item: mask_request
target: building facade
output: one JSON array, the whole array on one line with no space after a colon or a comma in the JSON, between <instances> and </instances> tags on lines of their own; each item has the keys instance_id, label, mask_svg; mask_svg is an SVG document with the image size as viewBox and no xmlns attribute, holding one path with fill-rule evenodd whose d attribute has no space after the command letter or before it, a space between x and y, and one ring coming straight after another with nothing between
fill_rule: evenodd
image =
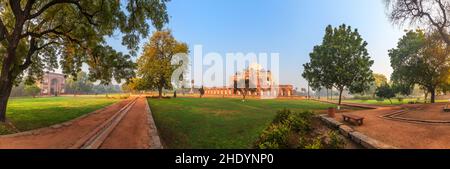
<instances>
[{"instance_id":1,"label":"building facade","mask_svg":"<svg viewBox=\"0 0 450 169\"><path fill-rule=\"evenodd\" d=\"M249 90L247 94L249 96L261 96L284 97L288 97L293 95L293 85L285 84L281 85L277 85L274 83L271 71L262 69L260 65L254 64L247 69L242 72L238 72L234 75L230 77L230 82L234 82L234 83L224 87L216 87L204 88L205 92L205 95L215 95L230 96L243 95L240 90L235 91L235 86L237 82L242 82L246 80L253 82L249 85L252 90Z\"/></svg>"},{"instance_id":2,"label":"building facade","mask_svg":"<svg viewBox=\"0 0 450 169\"><path fill-rule=\"evenodd\" d=\"M43 96L57 96L65 93L65 76L62 74L55 73L51 72L46 72L43 77L41 81L37 82L41 90L40 94Z\"/></svg>"}]
</instances>

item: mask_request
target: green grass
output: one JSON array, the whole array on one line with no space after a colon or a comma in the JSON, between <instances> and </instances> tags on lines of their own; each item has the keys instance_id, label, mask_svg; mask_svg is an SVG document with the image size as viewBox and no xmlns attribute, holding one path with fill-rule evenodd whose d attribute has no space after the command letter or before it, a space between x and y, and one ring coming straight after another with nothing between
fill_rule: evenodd
<instances>
[{"instance_id":1,"label":"green grass","mask_svg":"<svg viewBox=\"0 0 450 169\"><path fill-rule=\"evenodd\" d=\"M25 131L49 126L67 121L107 106L119 101L119 99L114 99L102 97L96 97L88 96L90 97L81 96L73 97L65 96L63 97L54 97L32 98L11 98L8 103L7 112L7 117L19 131ZM15 132L0 124L0 134L10 134Z\"/></svg>"},{"instance_id":2,"label":"green grass","mask_svg":"<svg viewBox=\"0 0 450 169\"><path fill-rule=\"evenodd\" d=\"M384 99L386 100L379 102L381 101L373 100L345 100L342 102L357 103L371 104L380 105L395 105L408 104L408 102L413 101L417 101L417 99L403 99L403 101L401 102L394 98L395 99L391 99L392 103L387 99ZM436 102L448 102L448 100L436 100ZM425 101L422 99L418 102L422 103Z\"/></svg>"},{"instance_id":3,"label":"green grass","mask_svg":"<svg viewBox=\"0 0 450 169\"><path fill-rule=\"evenodd\" d=\"M313 110L325 109L329 107L335 107L335 105L305 100L249 100L243 103L240 99L222 98L178 98L174 99L148 99L153 113L158 130L165 144L170 148L250 148L260 134L270 123L273 119L277 110L288 108L294 111Z\"/></svg>"}]
</instances>

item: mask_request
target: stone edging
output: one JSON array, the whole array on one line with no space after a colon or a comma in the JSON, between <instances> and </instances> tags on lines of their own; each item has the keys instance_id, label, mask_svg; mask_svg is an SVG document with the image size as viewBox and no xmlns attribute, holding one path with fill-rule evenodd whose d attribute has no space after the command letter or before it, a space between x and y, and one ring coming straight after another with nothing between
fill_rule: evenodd
<instances>
[{"instance_id":1,"label":"stone edging","mask_svg":"<svg viewBox=\"0 0 450 169\"><path fill-rule=\"evenodd\" d=\"M147 117L149 129L150 141L149 146L150 144L150 149L161 149L165 148L163 146L157 130L150 107L148 103L148 100L146 96L145 103L146 105L146 109L148 113Z\"/></svg>"},{"instance_id":2,"label":"stone edging","mask_svg":"<svg viewBox=\"0 0 450 169\"><path fill-rule=\"evenodd\" d=\"M436 125L450 125L450 121L440 120L426 120L410 118L402 117L400 116L407 113L405 110L398 110L400 111L395 111L395 112L380 116L378 117L382 118L404 122L421 124Z\"/></svg>"},{"instance_id":3,"label":"stone edging","mask_svg":"<svg viewBox=\"0 0 450 169\"><path fill-rule=\"evenodd\" d=\"M45 131L45 130L58 129L63 127L67 127L72 125L72 123L76 121L87 117L93 114L94 114L98 113L107 109L126 100L123 100L123 101L117 102L102 108L86 114L80 116L76 118L62 123L56 124L46 127L30 130L22 132L5 135L0 135L0 138L8 138L20 136L34 135L38 135Z\"/></svg>"},{"instance_id":4,"label":"stone edging","mask_svg":"<svg viewBox=\"0 0 450 169\"><path fill-rule=\"evenodd\" d=\"M359 144L365 148L370 149L396 149L398 148L381 142L363 134L363 133L354 130L353 128L338 121L333 118L331 118L326 115L319 115L319 118L329 126L335 129L339 130L340 133L346 137L350 139L356 143Z\"/></svg>"}]
</instances>

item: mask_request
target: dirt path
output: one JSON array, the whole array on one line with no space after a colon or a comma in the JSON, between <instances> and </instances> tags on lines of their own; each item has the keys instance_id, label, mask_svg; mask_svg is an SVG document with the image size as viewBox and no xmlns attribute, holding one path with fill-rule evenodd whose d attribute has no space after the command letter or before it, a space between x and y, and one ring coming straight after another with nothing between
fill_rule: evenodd
<instances>
[{"instance_id":1,"label":"dirt path","mask_svg":"<svg viewBox=\"0 0 450 169\"><path fill-rule=\"evenodd\" d=\"M128 99L94 112L84 117L71 121L73 122L60 124L55 127L51 127L24 133L5 136L0 136L0 148L14 148L37 149L41 148L60 149L70 148L72 146L79 140L93 130L112 116L129 102L132 99ZM114 130L105 142L104 148L147 148L149 143L148 128L146 119L147 113L145 109L145 97L141 97L135 104Z\"/></svg>"},{"instance_id":2,"label":"dirt path","mask_svg":"<svg viewBox=\"0 0 450 169\"><path fill-rule=\"evenodd\" d=\"M140 97L135 104L127 114L116 127L100 148L104 149L119 148L130 149L145 148L149 148L150 139L148 122L147 118L146 101L145 97Z\"/></svg>"},{"instance_id":3,"label":"dirt path","mask_svg":"<svg viewBox=\"0 0 450 169\"><path fill-rule=\"evenodd\" d=\"M438 125L414 123L403 121L392 120L381 117L400 110L411 105L405 105L403 106L379 106L375 109L364 110L347 113L345 114L354 114L365 118L363 126L353 126L354 129L363 133L373 138L396 147L410 149L450 149L450 125ZM341 116L337 114L336 119L342 122L344 121ZM360 106L367 106L364 104L356 104ZM432 106L440 106L442 105L436 104Z\"/></svg>"}]
</instances>

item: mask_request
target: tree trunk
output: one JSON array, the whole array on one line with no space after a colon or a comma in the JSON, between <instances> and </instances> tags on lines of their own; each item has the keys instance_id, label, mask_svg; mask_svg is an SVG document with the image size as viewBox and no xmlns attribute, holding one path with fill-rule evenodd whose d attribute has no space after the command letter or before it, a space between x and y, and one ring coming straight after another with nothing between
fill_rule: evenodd
<instances>
[{"instance_id":1,"label":"tree trunk","mask_svg":"<svg viewBox=\"0 0 450 169\"><path fill-rule=\"evenodd\" d=\"M161 100L162 96L162 87L158 87L158 98L160 98Z\"/></svg>"},{"instance_id":2,"label":"tree trunk","mask_svg":"<svg viewBox=\"0 0 450 169\"><path fill-rule=\"evenodd\" d=\"M436 94L435 89L433 89L429 92L431 92L431 103L435 103L435 98Z\"/></svg>"},{"instance_id":3,"label":"tree trunk","mask_svg":"<svg viewBox=\"0 0 450 169\"><path fill-rule=\"evenodd\" d=\"M7 105L10 94L12 87L12 83L8 80L4 81L0 85L0 122L5 122L6 120L6 113Z\"/></svg>"},{"instance_id":4,"label":"tree trunk","mask_svg":"<svg viewBox=\"0 0 450 169\"><path fill-rule=\"evenodd\" d=\"M341 105L342 97L342 95L343 89L339 89L339 98L338 105Z\"/></svg>"}]
</instances>

